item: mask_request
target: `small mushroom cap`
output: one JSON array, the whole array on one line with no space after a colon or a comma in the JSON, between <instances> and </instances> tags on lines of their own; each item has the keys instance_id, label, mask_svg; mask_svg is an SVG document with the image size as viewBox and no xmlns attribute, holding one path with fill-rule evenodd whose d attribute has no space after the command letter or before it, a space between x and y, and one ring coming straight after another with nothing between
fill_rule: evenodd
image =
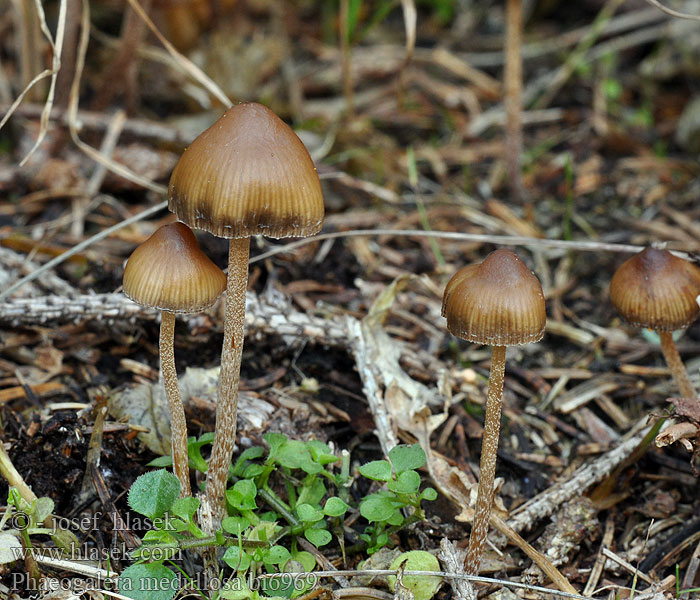
<instances>
[{"instance_id":1,"label":"small mushroom cap","mask_svg":"<svg viewBox=\"0 0 700 600\"><path fill-rule=\"evenodd\" d=\"M169 208L182 221L195 228L203 229L219 237L236 238L264 235L275 238L309 236L318 232L323 224L324 208L320 180L308 151L293 130L268 108L257 103L242 103L231 108L184 151L172 174L169 186Z\"/></svg>"},{"instance_id":2,"label":"small mushroom cap","mask_svg":"<svg viewBox=\"0 0 700 600\"><path fill-rule=\"evenodd\" d=\"M610 285L610 298L612 303L623 318L631 325L663 331L671 331L684 328L691 324L698 316L700 309L695 299L700 293L700 268L692 263L673 255L669 251L652 248L647 248L622 264L615 273Z\"/></svg>"},{"instance_id":3,"label":"small mushroom cap","mask_svg":"<svg viewBox=\"0 0 700 600\"><path fill-rule=\"evenodd\" d=\"M447 328L455 336L477 343L495 346L507 346L536 342L543 338L546 321L545 300L540 282L516 254L507 249L500 249L493 252L481 263L464 267L457 272L447 284L443 297L442 313L447 319Z\"/></svg>"},{"instance_id":4,"label":"small mushroom cap","mask_svg":"<svg viewBox=\"0 0 700 600\"><path fill-rule=\"evenodd\" d=\"M141 305L176 313L190 313L199 312L212 306L226 288L226 276L201 250L194 235L187 225L176 222L161 227L134 250L126 265L123 278L123 291L128 298Z\"/></svg>"}]
</instances>

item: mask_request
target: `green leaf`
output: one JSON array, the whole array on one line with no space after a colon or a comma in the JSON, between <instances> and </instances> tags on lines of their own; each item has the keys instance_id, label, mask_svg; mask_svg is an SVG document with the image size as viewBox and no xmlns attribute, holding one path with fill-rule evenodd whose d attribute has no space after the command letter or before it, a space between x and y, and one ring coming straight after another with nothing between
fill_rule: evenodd
<instances>
[{"instance_id":1,"label":"green leaf","mask_svg":"<svg viewBox=\"0 0 700 600\"><path fill-rule=\"evenodd\" d=\"M245 578L239 577L225 581L220 592L220 598L227 600L252 600L257 597L256 593L249 589Z\"/></svg>"},{"instance_id":2,"label":"green leaf","mask_svg":"<svg viewBox=\"0 0 700 600\"><path fill-rule=\"evenodd\" d=\"M420 495L420 498L425 500L432 501L436 500L438 496L437 491L431 487L426 487Z\"/></svg>"},{"instance_id":3,"label":"green leaf","mask_svg":"<svg viewBox=\"0 0 700 600\"><path fill-rule=\"evenodd\" d=\"M323 513L331 517L339 517L345 514L349 507L343 500L338 497L333 497L327 498L327 500L323 508Z\"/></svg>"},{"instance_id":4,"label":"green leaf","mask_svg":"<svg viewBox=\"0 0 700 600\"><path fill-rule=\"evenodd\" d=\"M396 507L393 514L385 521L389 525L399 527L404 524L404 518L402 512Z\"/></svg>"},{"instance_id":5,"label":"green leaf","mask_svg":"<svg viewBox=\"0 0 700 600\"><path fill-rule=\"evenodd\" d=\"M147 466L151 467L164 468L172 467L173 463L172 457L169 454L164 456L160 456L147 463L146 467Z\"/></svg>"},{"instance_id":6,"label":"green leaf","mask_svg":"<svg viewBox=\"0 0 700 600\"><path fill-rule=\"evenodd\" d=\"M270 548L265 550L263 553L263 562L267 565L279 565L284 563L290 559L291 555L289 551L284 547L279 545L275 545Z\"/></svg>"},{"instance_id":7,"label":"green leaf","mask_svg":"<svg viewBox=\"0 0 700 600\"><path fill-rule=\"evenodd\" d=\"M237 477L241 477L245 470L249 461L259 458L264 455L264 448L258 446L254 446L243 451L238 458L233 468L233 474Z\"/></svg>"},{"instance_id":8,"label":"green leaf","mask_svg":"<svg viewBox=\"0 0 700 600\"><path fill-rule=\"evenodd\" d=\"M36 523L40 524L54 511L54 501L48 497L38 497L34 504L33 516Z\"/></svg>"},{"instance_id":9,"label":"green leaf","mask_svg":"<svg viewBox=\"0 0 700 600\"><path fill-rule=\"evenodd\" d=\"M266 542L272 538L277 530L281 528L274 522L264 521L254 527L246 538L252 541L262 541Z\"/></svg>"},{"instance_id":10,"label":"green leaf","mask_svg":"<svg viewBox=\"0 0 700 600\"><path fill-rule=\"evenodd\" d=\"M204 459L201 453L201 448L206 445L213 443L214 436L214 432L207 432L198 439L194 437L188 438L188 448L189 466L203 473L206 473L208 469L208 464Z\"/></svg>"},{"instance_id":11,"label":"green leaf","mask_svg":"<svg viewBox=\"0 0 700 600\"><path fill-rule=\"evenodd\" d=\"M297 504L304 503L314 505L319 505L323 497L326 495L327 491L324 481L320 478L315 478L312 483L305 481L302 486L297 499Z\"/></svg>"},{"instance_id":12,"label":"green leaf","mask_svg":"<svg viewBox=\"0 0 700 600\"><path fill-rule=\"evenodd\" d=\"M420 486L420 476L416 471L410 470L399 473L396 480L388 482L388 489L398 494L413 494L417 492Z\"/></svg>"},{"instance_id":13,"label":"green leaf","mask_svg":"<svg viewBox=\"0 0 700 600\"><path fill-rule=\"evenodd\" d=\"M393 560L389 569L398 569L402 562L405 566L405 570L412 571L441 571L440 566L436 557L428 552L420 550L404 552ZM414 596L415 600L429 600L434 596L441 584L443 578L436 576L417 576L405 575L402 581L403 585L412 591ZM396 585L396 577L389 575L389 585L393 592Z\"/></svg>"},{"instance_id":14,"label":"green leaf","mask_svg":"<svg viewBox=\"0 0 700 600\"><path fill-rule=\"evenodd\" d=\"M318 548L327 544L332 540L332 536L327 530L323 529L317 529L309 528L304 531L304 535L308 541Z\"/></svg>"},{"instance_id":15,"label":"green leaf","mask_svg":"<svg viewBox=\"0 0 700 600\"><path fill-rule=\"evenodd\" d=\"M269 460L277 460L277 455L279 450L282 446L287 441L287 437L285 435L278 433L267 433L263 435L263 439L267 442L270 447L269 452Z\"/></svg>"},{"instance_id":16,"label":"green leaf","mask_svg":"<svg viewBox=\"0 0 700 600\"><path fill-rule=\"evenodd\" d=\"M235 571L246 571L249 567L251 563L251 557L242 549L237 546L229 546L221 559Z\"/></svg>"},{"instance_id":17,"label":"green leaf","mask_svg":"<svg viewBox=\"0 0 700 600\"><path fill-rule=\"evenodd\" d=\"M265 466L258 464L249 464L245 469L243 477L247 479L254 479L265 471Z\"/></svg>"},{"instance_id":18,"label":"green leaf","mask_svg":"<svg viewBox=\"0 0 700 600\"><path fill-rule=\"evenodd\" d=\"M250 480L244 479L236 482L233 487L228 489L226 493L227 500L231 505L239 510L253 510L257 508L255 500L257 493L257 488L254 482Z\"/></svg>"},{"instance_id":19,"label":"green leaf","mask_svg":"<svg viewBox=\"0 0 700 600\"><path fill-rule=\"evenodd\" d=\"M379 460L377 461L373 461L359 467L358 470L364 477L378 481L390 481L392 474L392 468L390 463L385 460Z\"/></svg>"},{"instance_id":20,"label":"green leaf","mask_svg":"<svg viewBox=\"0 0 700 600\"><path fill-rule=\"evenodd\" d=\"M296 561L301 564L305 572L309 572L313 571L317 564L314 555L307 551L297 551L292 554L292 560Z\"/></svg>"},{"instance_id":21,"label":"green leaf","mask_svg":"<svg viewBox=\"0 0 700 600\"><path fill-rule=\"evenodd\" d=\"M368 495L360 504L360 514L370 522L380 522L388 520L394 514L396 507L393 501L388 495L381 493Z\"/></svg>"},{"instance_id":22,"label":"green leaf","mask_svg":"<svg viewBox=\"0 0 700 600\"><path fill-rule=\"evenodd\" d=\"M276 458L282 466L292 469L303 469L306 473L313 474L319 473L322 469L320 465L313 461L310 453L305 443L297 440L287 440L277 451Z\"/></svg>"},{"instance_id":23,"label":"green leaf","mask_svg":"<svg viewBox=\"0 0 700 600\"><path fill-rule=\"evenodd\" d=\"M222 521L222 527L226 532L236 536L240 535L249 527L250 523L246 518L242 517L225 517Z\"/></svg>"},{"instance_id":24,"label":"green leaf","mask_svg":"<svg viewBox=\"0 0 700 600\"><path fill-rule=\"evenodd\" d=\"M180 484L176 476L166 470L159 470L146 473L137 478L129 491L128 504L133 510L152 519L160 518L170 509L180 493Z\"/></svg>"},{"instance_id":25,"label":"green leaf","mask_svg":"<svg viewBox=\"0 0 700 600\"><path fill-rule=\"evenodd\" d=\"M179 517L185 521L190 521L197 511L200 505L199 499L192 497L177 498L172 506L171 511L175 516Z\"/></svg>"},{"instance_id":26,"label":"green leaf","mask_svg":"<svg viewBox=\"0 0 700 600\"><path fill-rule=\"evenodd\" d=\"M172 530L165 530L153 529L148 531L144 534L143 539L144 544L168 544L176 541L172 534L169 532Z\"/></svg>"},{"instance_id":27,"label":"green leaf","mask_svg":"<svg viewBox=\"0 0 700 600\"><path fill-rule=\"evenodd\" d=\"M118 581L119 592L123 595L134 600L171 600L179 589L178 577L175 573L160 563L142 563L127 567L121 574Z\"/></svg>"},{"instance_id":28,"label":"green leaf","mask_svg":"<svg viewBox=\"0 0 700 600\"><path fill-rule=\"evenodd\" d=\"M309 523L313 523L319 521L323 519L323 515L320 511L308 504L299 504L296 508L297 515L302 522Z\"/></svg>"},{"instance_id":29,"label":"green leaf","mask_svg":"<svg viewBox=\"0 0 700 600\"><path fill-rule=\"evenodd\" d=\"M321 465L331 464L336 462L340 459L333 454L329 446L317 440L311 440L305 443L314 461Z\"/></svg>"},{"instance_id":30,"label":"green leaf","mask_svg":"<svg viewBox=\"0 0 700 600\"><path fill-rule=\"evenodd\" d=\"M418 443L411 445L402 445L396 446L389 451L389 458L396 473L398 474L411 469L415 470L425 465L426 461L426 455L422 448Z\"/></svg>"}]
</instances>

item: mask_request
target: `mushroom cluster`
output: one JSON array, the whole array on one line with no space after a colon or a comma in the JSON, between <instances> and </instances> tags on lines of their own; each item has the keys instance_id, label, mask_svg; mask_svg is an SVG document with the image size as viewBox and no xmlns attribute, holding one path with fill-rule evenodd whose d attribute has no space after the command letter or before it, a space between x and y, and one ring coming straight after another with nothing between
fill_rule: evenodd
<instances>
[{"instance_id":1,"label":"mushroom cluster","mask_svg":"<svg viewBox=\"0 0 700 600\"><path fill-rule=\"evenodd\" d=\"M161 372L169 404L171 419L171 445L174 471L180 482L182 497L191 495L188 464L186 419L178 384L174 358L174 337L175 313L194 313L203 311L212 306L225 289L226 279L224 274L201 250L192 231L184 223L175 222L160 228L134 251L126 263L123 279L123 290L126 296L138 304L161 310L160 346Z\"/></svg>"},{"instance_id":2,"label":"mushroom cluster","mask_svg":"<svg viewBox=\"0 0 700 600\"><path fill-rule=\"evenodd\" d=\"M174 467L184 493L190 493L187 471L186 431L172 355L174 313L205 309L226 289L223 344L217 405L215 436L206 482L206 506L213 523L220 521L225 512L225 491L236 434L238 392L244 335L245 295L247 287L250 237L260 235L276 238L311 236L323 226L324 210L320 181L309 153L291 128L266 107L255 103L242 103L228 110L186 149L173 171L169 186L169 207L181 222L162 228L134 252L127 265L124 277L124 292L135 301L163 310L161 341L163 376L171 405ZM230 239L227 277L202 254L188 226L205 230L216 236Z\"/></svg>"},{"instance_id":3,"label":"mushroom cluster","mask_svg":"<svg viewBox=\"0 0 700 600\"><path fill-rule=\"evenodd\" d=\"M213 520L217 522L224 516L226 484L236 436L238 393L244 334L245 294L247 288L250 236L262 235L274 238L311 236L320 230L325 215L320 181L311 157L298 136L270 109L255 103L242 103L230 109L187 148L174 169L169 186L169 208L182 221L192 227L206 230L216 236L229 239L229 251L223 344L216 414L215 438L207 475L206 496Z\"/></svg>"},{"instance_id":4,"label":"mushroom cluster","mask_svg":"<svg viewBox=\"0 0 700 600\"><path fill-rule=\"evenodd\" d=\"M319 177L309 154L295 133L268 108L251 102L232 107L186 149L174 170L169 185L169 207L180 221L162 227L132 253L124 272L124 292L133 301L162 310L160 345L162 375L171 411L173 465L184 495L191 495L187 456L187 429L175 368L173 348L175 313L204 311L227 289L214 444L206 482L206 505L211 525L215 526L225 515L225 492L236 435L238 393L244 336L245 302L251 236L262 235L275 238L311 236L320 230L325 213ZM541 341L546 325L545 299L540 281L514 252L501 248L488 255L481 263L466 266L455 273L444 290L442 309L450 334L492 348L476 508L466 560L467 574L477 575L486 540L493 498L507 347ZM625 320L636 326L658 330L663 352L682 395L696 396L674 342L671 331L687 327L700 313L700 268L665 251L649 248L625 262L616 272L610 286L610 299ZM201 252L190 226L229 240L228 272L227 276Z\"/></svg>"}]
</instances>

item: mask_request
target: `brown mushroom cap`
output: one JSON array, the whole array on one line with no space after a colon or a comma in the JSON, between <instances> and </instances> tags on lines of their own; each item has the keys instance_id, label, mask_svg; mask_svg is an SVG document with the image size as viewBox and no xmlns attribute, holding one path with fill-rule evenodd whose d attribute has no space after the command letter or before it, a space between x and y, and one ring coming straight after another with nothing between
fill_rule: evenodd
<instances>
[{"instance_id":1,"label":"brown mushroom cap","mask_svg":"<svg viewBox=\"0 0 700 600\"><path fill-rule=\"evenodd\" d=\"M540 282L516 254L507 249L500 249L490 253L482 263L465 267L458 271L447 284L443 298L442 315L447 317L447 328L454 335L473 342L495 346L505 346L537 342L543 337L546 321L545 300Z\"/></svg>"},{"instance_id":2,"label":"brown mushroom cap","mask_svg":"<svg viewBox=\"0 0 700 600\"><path fill-rule=\"evenodd\" d=\"M245 102L230 109L186 149L173 171L169 186L169 208L179 219L192 227L206 230L221 238L240 238L261 235L277 238L311 236L320 230L325 215L320 180L308 151L293 130L264 105Z\"/></svg>"},{"instance_id":3,"label":"brown mushroom cap","mask_svg":"<svg viewBox=\"0 0 700 600\"><path fill-rule=\"evenodd\" d=\"M226 288L226 275L201 250L192 231L184 223L176 222L161 227L144 242L136 248L128 260L123 277L123 290L126 296L138 304L176 313L190 313L202 311L211 306Z\"/></svg>"},{"instance_id":4,"label":"brown mushroom cap","mask_svg":"<svg viewBox=\"0 0 700 600\"><path fill-rule=\"evenodd\" d=\"M685 328L697 318L700 311L696 298L700 292L700 268L692 263L677 257L665 250L647 248L622 264L615 273L610 285L610 299L621 316L629 323L635 326L663 331L670 331Z\"/></svg>"}]
</instances>

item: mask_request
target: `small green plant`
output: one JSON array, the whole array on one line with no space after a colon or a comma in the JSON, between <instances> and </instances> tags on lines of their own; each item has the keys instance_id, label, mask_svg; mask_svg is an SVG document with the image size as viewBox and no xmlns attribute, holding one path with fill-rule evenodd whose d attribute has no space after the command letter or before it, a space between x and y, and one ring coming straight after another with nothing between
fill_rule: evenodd
<instances>
[{"instance_id":1,"label":"small green plant","mask_svg":"<svg viewBox=\"0 0 700 600\"><path fill-rule=\"evenodd\" d=\"M360 537L368 546L368 553L372 554L389 543L389 527L400 528L425 517L421 505L421 500L434 500L437 496L437 492L429 487L420 492L420 476L416 470L423 466L426 460L425 454L419 444L410 446L397 446L389 452L389 460L379 460L368 463L358 469L361 474L370 479L386 483L386 489L369 495L360 503L360 512L371 524ZM413 508L412 514L406 518L403 508Z\"/></svg>"},{"instance_id":2,"label":"small green plant","mask_svg":"<svg viewBox=\"0 0 700 600\"><path fill-rule=\"evenodd\" d=\"M8 492L7 509L0 520L0 564L7 564L23 558L29 569L33 562L33 543L30 536L39 535L49 535L56 548L42 548L42 553L58 558L72 557L79 546L79 542L76 536L71 531L59 528L53 525L51 516L54 508L54 501L47 497L34 498L31 502L23 498L19 490L15 487L10 487Z\"/></svg>"},{"instance_id":3,"label":"small green plant","mask_svg":"<svg viewBox=\"0 0 700 600\"><path fill-rule=\"evenodd\" d=\"M245 449L231 468L226 497L227 516L222 520L221 529L212 536L205 536L196 523L199 500L191 497L179 498L180 488L177 477L163 469L147 473L138 478L131 488L128 499L130 508L153 521L153 529L147 532L141 546L131 554L138 562L124 570L120 577L120 593L137 600L148 597L158 600L169 600L178 588L178 575L169 567L182 551L198 547L219 547L225 549L221 559L234 572L219 595L229 600L256 600L260 597L297 597L311 586L298 576L288 578L258 579L253 586L253 578L260 574L301 573L314 571L316 558L300 546L303 538L319 549L335 540L344 548L344 518L349 511L358 511L368 522L359 535L360 545L371 553L390 543L391 532L424 518L421 501L435 499L437 493L431 487L420 491L421 480L417 470L425 464L426 457L419 445L395 447L389 454L389 460L373 461L359 468L360 475L382 484L384 488L368 495L355 507L348 490L351 482L349 453L345 452L338 458L325 443L314 440L302 442L277 433L264 435L267 448L257 446ZM190 466L205 472L207 467L200 450L212 440L210 435L188 440ZM169 456L150 463L159 466L169 465ZM163 585L155 596L152 581L161 581Z\"/></svg>"}]
</instances>

